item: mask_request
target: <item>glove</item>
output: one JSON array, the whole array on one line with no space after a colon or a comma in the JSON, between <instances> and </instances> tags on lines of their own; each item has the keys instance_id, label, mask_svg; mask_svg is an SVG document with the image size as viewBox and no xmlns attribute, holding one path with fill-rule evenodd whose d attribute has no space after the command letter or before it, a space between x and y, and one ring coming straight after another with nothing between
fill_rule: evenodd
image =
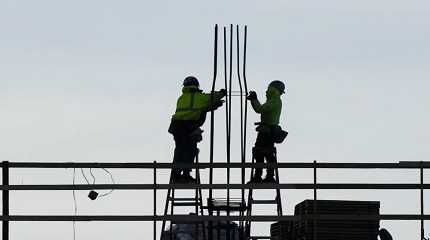
<instances>
[{"instance_id":1,"label":"glove","mask_svg":"<svg viewBox=\"0 0 430 240\"><path fill-rule=\"evenodd\" d=\"M224 100L220 100L216 102L215 102L213 106L214 111L215 110L222 106L224 102Z\"/></svg>"},{"instance_id":2,"label":"glove","mask_svg":"<svg viewBox=\"0 0 430 240\"><path fill-rule=\"evenodd\" d=\"M255 91L250 91L246 99L249 100L253 100L257 99L257 95Z\"/></svg>"},{"instance_id":3,"label":"glove","mask_svg":"<svg viewBox=\"0 0 430 240\"><path fill-rule=\"evenodd\" d=\"M209 106L204 110L207 112L218 109L218 108L222 106L224 102L224 100L218 100L220 101L215 102L210 106Z\"/></svg>"},{"instance_id":4,"label":"glove","mask_svg":"<svg viewBox=\"0 0 430 240\"><path fill-rule=\"evenodd\" d=\"M219 92L224 96L228 95L227 94L227 90L225 89L220 89L221 90Z\"/></svg>"}]
</instances>

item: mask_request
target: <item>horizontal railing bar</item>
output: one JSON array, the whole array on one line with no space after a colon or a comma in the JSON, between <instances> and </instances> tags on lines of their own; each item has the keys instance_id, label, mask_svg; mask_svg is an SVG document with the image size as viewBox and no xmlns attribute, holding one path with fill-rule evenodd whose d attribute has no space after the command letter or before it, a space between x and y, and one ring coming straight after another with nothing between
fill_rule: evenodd
<instances>
[{"instance_id":1,"label":"horizontal railing bar","mask_svg":"<svg viewBox=\"0 0 430 240\"><path fill-rule=\"evenodd\" d=\"M180 189L259 189L318 189L385 189L389 190L426 189L430 189L430 184L392 184L370 183L322 183L314 184L310 183L278 184L265 183L253 184L181 184L176 184L93 184L79 184L71 185L73 184L55 185L1 185L0 190L82 190L105 189L128 190L151 190L155 189L160 190L173 189L171 188Z\"/></svg>"},{"instance_id":2,"label":"horizontal railing bar","mask_svg":"<svg viewBox=\"0 0 430 240\"><path fill-rule=\"evenodd\" d=\"M273 215L236 216L208 216L186 215L164 215L166 216L159 215L155 216L151 215L76 215L20 215L0 216L0 221L168 221L185 222L208 221L253 221L257 222L274 221L297 221L318 219L321 220L430 220L430 215L408 214L393 214L371 215L348 215L328 214L314 215L308 214L310 215L285 215L281 216Z\"/></svg>"},{"instance_id":3,"label":"horizontal railing bar","mask_svg":"<svg viewBox=\"0 0 430 240\"><path fill-rule=\"evenodd\" d=\"M429 160L424 162L410 162L388 163L326 163L322 162L314 164L314 163L293 162L277 163L227 163L223 162L213 163L182 164L164 163L163 162L157 163L141 163L143 162L135 163L99 163L95 162L91 163L77 162L9 162L9 167L12 168L137 168L144 169L157 168L161 169L182 168L186 167L193 168L240 168L264 167L285 168L315 168L313 167L322 168L361 168L366 169L370 168L381 169L391 169L389 168L405 169L430 168L430 164ZM0 166L4 166L1 162Z\"/></svg>"}]
</instances>

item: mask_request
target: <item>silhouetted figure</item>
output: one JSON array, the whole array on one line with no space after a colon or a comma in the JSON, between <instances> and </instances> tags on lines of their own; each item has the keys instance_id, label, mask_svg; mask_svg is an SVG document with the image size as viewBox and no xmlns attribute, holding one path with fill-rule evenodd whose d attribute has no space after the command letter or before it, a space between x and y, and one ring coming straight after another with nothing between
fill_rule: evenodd
<instances>
[{"instance_id":1,"label":"silhouetted figure","mask_svg":"<svg viewBox=\"0 0 430 240\"><path fill-rule=\"evenodd\" d=\"M175 148L173 162L176 163L193 163L194 159L198 152L197 145L202 139L202 131L200 128L205 122L207 112L219 108L223 103L222 98L226 95L226 91L222 89L211 94L203 93L203 91L199 89L199 81L194 77L189 75L183 82L182 94L178 99L175 113L172 117L168 132L173 135L175 142ZM195 179L190 176L191 168L185 168L183 169L173 169L172 172L174 181L178 182L195 182Z\"/></svg>"},{"instance_id":2,"label":"silhouetted figure","mask_svg":"<svg viewBox=\"0 0 430 240\"><path fill-rule=\"evenodd\" d=\"M392 236L391 235L386 229L382 228L379 231L379 236L380 240L393 240Z\"/></svg>"},{"instance_id":3,"label":"silhouetted figure","mask_svg":"<svg viewBox=\"0 0 430 240\"><path fill-rule=\"evenodd\" d=\"M258 133L253 152L256 163L264 163L264 158L269 163L275 163L276 159L274 147L274 143L280 143L285 139L287 132L283 131L278 124L282 108L282 102L280 97L285 91L285 87L284 83L278 80L275 80L270 83L266 91L266 101L264 104L260 104L257 95L254 91L250 91L247 99L251 101L251 104L256 113L261 114L261 122L256 123L257 127L256 130ZM262 169L257 167L255 173L251 181L255 183L262 182L268 182L272 183L276 182L274 178L274 168L268 168L265 179L262 179Z\"/></svg>"}]
</instances>

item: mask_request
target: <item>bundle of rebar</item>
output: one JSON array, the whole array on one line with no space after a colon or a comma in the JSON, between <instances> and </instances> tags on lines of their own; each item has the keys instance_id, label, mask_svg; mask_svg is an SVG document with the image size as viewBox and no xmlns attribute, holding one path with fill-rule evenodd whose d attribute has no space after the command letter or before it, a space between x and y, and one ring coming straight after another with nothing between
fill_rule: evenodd
<instances>
[{"instance_id":1,"label":"bundle of rebar","mask_svg":"<svg viewBox=\"0 0 430 240\"><path fill-rule=\"evenodd\" d=\"M379 220L351 220L347 219L337 220L327 220L323 219L309 220L305 218L301 221L279 222L271 225L271 235L274 239L291 240L342 240L346 239L351 240L377 240L379 228ZM295 206L295 216L301 216L312 215L316 214L321 215L379 215L380 202L374 201L350 201L328 200L320 200L316 201L310 200L305 200Z\"/></svg>"}]
</instances>

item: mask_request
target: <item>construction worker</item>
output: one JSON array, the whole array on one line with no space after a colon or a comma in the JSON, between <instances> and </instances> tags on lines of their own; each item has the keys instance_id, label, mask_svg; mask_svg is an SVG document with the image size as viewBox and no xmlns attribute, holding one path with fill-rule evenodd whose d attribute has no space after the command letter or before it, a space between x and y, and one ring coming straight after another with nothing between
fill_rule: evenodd
<instances>
[{"instance_id":1,"label":"construction worker","mask_svg":"<svg viewBox=\"0 0 430 240\"><path fill-rule=\"evenodd\" d=\"M266 91L266 101L264 104L260 104L257 95L254 91L250 91L247 99L251 101L251 104L256 113L261 114L261 122L256 123L257 127L256 129L258 133L254 148L253 149L253 153L256 163L264 163L264 158L269 163L276 163L276 158L274 144L277 143L281 143L285 138L288 133L282 130L279 125L279 121L282 107L282 102L280 96L285 93L285 87L284 83L278 80L270 82ZM256 168L255 173L250 182L257 183L263 182L272 183L276 182L274 176L274 169L269 167L266 171L266 176L264 180L262 178L262 168Z\"/></svg>"},{"instance_id":2,"label":"construction worker","mask_svg":"<svg viewBox=\"0 0 430 240\"><path fill-rule=\"evenodd\" d=\"M172 117L168 132L173 135L175 142L175 146L173 163L193 163L198 152L197 143L202 140L202 131L200 128L205 122L207 112L214 110L222 106L223 102L222 98L226 95L226 90L222 89L211 94L203 93L203 91L199 89L199 83L196 77L190 76L183 81L182 95L178 99L175 113ZM190 176L191 168L185 168L181 169L172 169L172 179L176 182L195 182L196 180Z\"/></svg>"}]
</instances>

